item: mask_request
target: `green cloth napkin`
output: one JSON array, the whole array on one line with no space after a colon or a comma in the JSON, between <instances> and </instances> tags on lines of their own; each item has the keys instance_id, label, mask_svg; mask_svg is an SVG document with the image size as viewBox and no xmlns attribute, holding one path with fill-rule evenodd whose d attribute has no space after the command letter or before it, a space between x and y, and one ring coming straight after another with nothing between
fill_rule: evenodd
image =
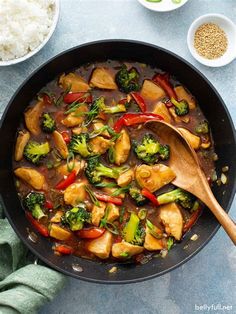
<instances>
[{"instance_id":1,"label":"green cloth napkin","mask_svg":"<svg viewBox=\"0 0 236 314\"><path fill-rule=\"evenodd\" d=\"M35 264L29 264L29 260L27 258L27 249L19 239L9 224L6 218L3 220L3 210L0 203L0 314L32 314L37 313L38 309L47 302L53 299L63 286L65 281L65 276L47 267Z\"/></svg>"}]
</instances>

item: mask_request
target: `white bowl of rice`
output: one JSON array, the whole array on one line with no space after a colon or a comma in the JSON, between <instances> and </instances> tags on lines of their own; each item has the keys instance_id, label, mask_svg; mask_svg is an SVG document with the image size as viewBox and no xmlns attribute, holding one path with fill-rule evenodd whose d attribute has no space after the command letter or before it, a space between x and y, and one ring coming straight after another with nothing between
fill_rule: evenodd
<instances>
[{"instance_id":1,"label":"white bowl of rice","mask_svg":"<svg viewBox=\"0 0 236 314\"><path fill-rule=\"evenodd\" d=\"M5 66L15 64L23 61L29 58L41 50L51 37L56 27L59 16L59 0L1 0L0 13L0 66Z\"/></svg>"}]
</instances>

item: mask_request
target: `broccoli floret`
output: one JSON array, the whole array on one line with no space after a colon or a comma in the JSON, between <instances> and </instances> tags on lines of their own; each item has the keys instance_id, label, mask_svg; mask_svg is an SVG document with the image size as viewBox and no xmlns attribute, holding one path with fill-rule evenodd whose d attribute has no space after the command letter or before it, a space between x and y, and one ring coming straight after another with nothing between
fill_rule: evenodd
<instances>
[{"instance_id":1,"label":"broccoli floret","mask_svg":"<svg viewBox=\"0 0 236 314\"><path fill-rule=\"evenodd\" d=\"M77 207L79 208L73 208L66 212L61 218L61 222L66 225L73 231L81 230L83 227L85 222L90 223L91 223L91 215L90 213L86 211L86 209L82 207Z\"/></svg>"},{"instance_id":2,"label":"broccoli floret","mask_svg":"<svg viewBox=\"0 0 236 314\"><path fill-rule=\"evenodd\" d=\"M133 187L130 187L129 192L130 197L134 200L137 206L142 206L148 202L147 198L146 198L141 194L141 190L135 186L131 186Z\"/></svg>"},{"instance_id":3,"label":"broccoli floret","mask_svg":"<svg viewBox=\"0 0 236 314\"><path fill-rule=\"evenodd\" d=\"M209 125L207 121L205 120L203 121L201 121L195 129L196 133L201 134L205 134L209 133Z\"/></svg>"},{"instance_id":4,"label":"broccoli floret","mask_svg":"<svg viewBox=\"0 0 236 314\"><path fill-rule=\"evenodd\" d=\"M190 209L193 207L194 201L195 199L193 195L179 188L176 189L171 191L160 195L157 198L159 205L166 204L171 202L175 202L179 204L184 208L186 209Z\"/></svg>"},{"instance_id":5,"label":"broccoli floret","mask_svg":"<svg viewBox=\"0 0 236 314\"><path fill-rule=\"evenodd\" d=\"M141 142L142 143L139 143L135 141L133 143L134 152L135 152L138 158L149 164L151 164L156 163L159 159L163 160L167 160L169 158L170 154L170 149L168 145L163 145L156 141L152 135L153 134L145 134L143 138Z\"/></svg>"},{"instance_id":6,"label":"broccoli floret","mask_svg":"<svg viewBox=\"0 0 236 314\"><path fill-rule=\"evenodd\" d=\"M35 192L31 192L24 198L23 202L24 206L30 211L32 212L32 216L37 219L39 220L44 217L46 216L43 211L42 208L45 202L45 196L43 193Z\"/></svg>"},{"instance_id":7,"label":"broccoli floret","mask_svg":"<svg viewBox=\"0 0 236 314\"><path fill-rule=\"evenodd\" d=\"M185 100L178 101L176 100L172 97L171 99L171 103L175 106L175 111L176 115L181 116L185 115L189 113L189 105L187 101Z\"/></svg>"},{"instance_id":8,"label":"broccoli floret","mask_svg":"<svg viewBox=\"0 0 236 314\"><path fill-rule=\"evenodd\" d=\"M126 110L126 108L124 104L119 104L112 106L107 106L105 103L105 98L103 97L99 97L93 102L90 108L90 116L91 114L94 118L95 117L100 113L98 112L110 113L110 114L114 113L118 113L125 112Z\"/></svg>"},{"instance_id":9,"label":"broccoli floret","mask_svg":"<svg viewBox=\"0 0 236 314\"><path fill-rule=\"evenodd\" d=\"M132 212L129 220L125 226L123 230L123 236L126 242L128 242L132 244L142 246L144 242L145 235L145 231L143 227L140 224L140 220L138 216L133 212Z\"/></svg>"},{"instance_id":10,"label":"broccoli floret","mask_svg":"<svg viewBox=\"0 0 236 314\"><path fill-rule=\"evenodd\" d=\"M74 135L72 137L69 146L69 151L79 154L83 157L85 158L89 156L91 154L88 143L89 139L89 134L87 133L80 133L82 134Z\"/></svg>"},{"instance_id":11,"label":"broccoli floret","mask_svg":"<svg viewBox=\"0 0 236 314\"><path fill-rule=\"evenodd\" d=\"M32 141L28 142L24 149L24 156L26 159L34 164L38 164L42 158L46 156L49 152L50 151L50 147L48 142L43 143L39 143L35 141Z\"/></svg>"},{"instance_id":12,"label":"broccoli floret","mask_svg":"<svg viewBox=\"0 0 236 314\"><path fill-rule=\"evenodd\" d=\"M161 159L162 160L168 160L170 156L170 149L169 145L160 145L159 151L159 155Z\"/></svg>"},{"instance_id":13,"label":"broccoli floret","mask_svg":"<svg viewBox=\"0 0 236 314\"><path fill-rule=\"evenodd\" d=\"M118 86L120 91L125 93L129 93L133 91L137 91L140 89L139 80L139 74L135 68L130 68L132 69L128 70L126 65L123 65L120 70L116 73L115 80Z\"/></svg>"},{"instance_id":14,"label":"broccoli floret","mask_svg":"<svg viewBox=\"0 0 236 314\"><path fill-rule=\"evenodd\" d=\"M42 115L42 119L41 126L42 130L46 133L52 133L56 128L56 124L54 120L49 113L45 113Z\"/></svg>"},{"instance_id":15,"label":"broccoli floret","mask_svg":"<svg viewBox=\"0 0 236 314\"><path fill-rule=\"evenodd\" d=\"M100 159L98 155L90 157L87 161L87 164L85 169L85 173L88 179L91 184L96 184L101 182L102 181L102 177L117 179L121 173L125 170L127 170L127 168L121 167L115 167L109 168L103 165L100 161Z\"/></svg>"}]
</instances>

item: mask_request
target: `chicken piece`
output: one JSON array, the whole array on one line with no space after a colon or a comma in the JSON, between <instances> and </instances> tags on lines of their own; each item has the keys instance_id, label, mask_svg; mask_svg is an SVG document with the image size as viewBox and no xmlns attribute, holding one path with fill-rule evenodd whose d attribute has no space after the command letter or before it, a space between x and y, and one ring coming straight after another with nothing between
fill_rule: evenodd
<instances>
[{"instance_id":1,"label":"chicken piece","mask_svg":"<svg viewBox=\"0 0 236 314\"><path fill-rule=\"evenodd\" d=\"M190 110L191 109L195 109L196 107L196 102L193 96L188 93L183 86L178 86L174 88L176 94L179 101L184 99L185 100L188 102Z\"/></svg>"},{"instance_id":2,"label":"chicken piece","mask_svg":"<svg viewBox=\"0 0 236 314\"><path fill-rule=\"evenodd\" d=\"M115 154L115 162L117 165L121 165L123 163L128 159L131 146L130 140L128 132L124 129L122 129L120 133L121 134L117 140L116 140L114 148Z\"/></svg>"},{"instance_id":3,"label":"chicken piece","mask_svg":"<svg viewBox=\"0 0 236 314\"><path fill-rule=\"evenodd\" d=\"M87 193L84 186L85 186L85 183L83 182L75 182L67 187L64 192L64 200L67 205L77 206L79 203L84 202L85 199L87 195Z\"/></svg>"},{"instance_id":4,"label":"chicken piece","mask_svg":"<svg viewBox=\"0 0 236 314\"><path fill-rule=\"evenodd\" d=\"M69 153L68 150L66 143L64 140L62 135L58 131L54 131L53 133L53 137L55 144L56 147L58 151L62 158L66 159L67 158Z\"/></svg>"},{"instance_id":5,"label":"chicken piece","mask_svg":"<svg viewBox=\"0 0 236 314\"><path fill-rule=\"evenodd\" d=\"M14 170L15 175L30 185L35 189L37 190L41 190L45 188L46 186L46 181L45 177L41 173L36 170L32 168L21 167Z\"/></svg>"},{"instance_id":6,"label":"chicken piece","mask_svg":"<svg viewBox=\"0 0 236 314\"><path fill-rule=\"evenodd\" d=\"M149 232L149 228L146 228L146 233L145 237L144 248L150 251L163 250L161 249L165 248L165 244L163 240L161 239L157 239Z\"/></svg>"},{"instance_id":7,"label":"chicken piece","mask_svg":"<svg viewBox=\"0 0 236 314\"><path fill-rule=\"evenodd\" d=\"M197 150L199 148L201 141L200 137L195 135L188 130L184 128L179 128L177 129L181 132L184 137L188 142L193 149Z\"/></svg>"},{"instance_id":8,"label":"chicken piece","mask_svg":"<svg viewBox=\"0 0 236 314\"><path fill-rule=\"evenodd\" d=\"M84 160L80 161L75 160L74 163L74 166L73 171L76 171L77 176L79 172L83 169L85 165L85 161ZM71 173L68 171L68 167L67 164L66 164L59 166L57 169L57 173L61 175L62 176L67 176ZM69 165L70 166L72 166L73 164L72 160Z\"/></svg>"},{"instance_id":9,"label":"chicken piece","mask_svg":"<svg viewBox=\"0 0 236 314\"><path fill-rule=\"evenodd\" d=\"M101 236L91 241L90 242L87 247L88 251L89 251L98 257L102 259L105 259L109 257L111 249L112 243L112 235L109 231L105 231L105 233Z\"/></svg>"},{"instance_id":10,"label":"chicken piece","mask_svg":"<svg viewBox=\"0 0 236 314\"><path fill-rule=\"evenodd\" d=\"M180 122L188 123L190 120L189 115L182 116L178 116L175 111L175 109L176 108L173 107L169 108L169 111L171 115L174 119L176 123L182 123Z\"/></svg>"},{"instance_id":11,"label":"chicken piece","mask_svg":"<svg viewBox=\"0 0 236 314\"><path fill-rule=\"evenodd\" d=\"M132 169L130 169L126 171L122 173L121 173L117 180L117 184L121 187L123 187L129 184L134 178L134 170Z\"/></svg>"},{"instance_id":12,"label":"chicken piece","mask_svg":"<svg viewBox=\"0 0 236 314\"><path fill-rule=\"evenodd\" d=\"M98 136L93 138L89 141L90 147L91 149L94 154L104 154L110 147L114 145L115 144L111 141L102 137L103 136Z\"/></svg>"},{"instance_id":13,"label":"chicken piece","mask_svg":"<svg viewBox=\"0 0 236 314\"><path fill-rule=\"evenodd\" d=\"M97 67L93 72L89 83L90 85L90 86L102 89L114 90L117 89L117 86L114 79L113 75L106 69L102 67Z\"/></svg>"},{"instance_id":14,"label":"chicken piece","mask_svg":"<svg viewBox=\"0 0 236 314\"><path fill-rule=\"evenodd\" d=\"M61 75L59 81L59 85L65 90L70 87L70 91L73 92L87 92L90 88L87 82L80 76L74 73L70 73L66 75L64 74Z\"/></svg>"},{"instance_id":15,"label":"chicken piece","mask_svg":"<svg viewBox=\"0 0 236 314\"><path fill-rule=\"evenodd\" d=\"M41 132L40 125L40 117L42 113L44 104L43 101L40 100L32 107L27 110L24 114L25 119L25 123L27 128L33 135L37 135Z\"/></svg>"},{"instance_id":16,"label":"chicken piece","mask_svg":"<svg viewBox=\"0 0 236 314\"><path fill-rule=\"evenodd\" d=\"M100 222L104 215L105 215L106 203L99 201L100 206L98 206L94 204L92 210L92 216L91 220L93 225L98 226L100 225Z\"/></svg>"},{"instance_id":17,"label":"chicken piece","mask_svg":"<svg viewBox=\"0 0 236 314\"><path fill-rule=\"evenodd\" d=\"M116 258L122 258L127 257L129 258L133 256L134 255L142 253L144 249L144 247L136 245L134 245L124 241L121 242L113 244L112 249L112 256Z\"/></svg>"},{"instance_id":18,"label":"chicken piece","mask_svg":"<svg viewBox=\"0 0 236 314\"><path fill-rule=\"evenodd\" d=\"M103 126L104 128L104 123L102 121L98 120L94 122L93 125L94 131L100 131ZM111 138L111 137L107 130L104 131L99 134L107 138Z\"/></svg>"},{"instance_id":19,"label":"chicken piece","mask_svg":"<svg viewBox=\"0 0 236 314\"><path fill-rule=\"evenodd\" d=\"M152 81L147 79L145 80L144 81L141 90L141 95L146 99L153 101L163 98L166 95L164 90L159 86Z\"/></svg>"},{"instance_id":20,"label":"chicken piece","mask_svg":"<svg viewBox=\"0 0 236 314\"><path fill-rule=\"evenodd\" d=\"M75 115L79 115L85 112L88 112L88 108L86 104L79 106L75 111L68 114L61 122L61 123L67 127L73 127L81 124L85 119L85 115L81 116L77 116Z\"/></svg>"},{"instance_id":21,"label":"chicken piece","mask_svg":"<svg viewBox=\"0 0 236 314\"><path fill-rule=\"evenodd\" d=\"M88 128L83 126L84 127L80 126L79 127L75 127L72 129L72 133L78 135L82 133L87 133L88 132Z\"/></svg>"},{"instance_id":22,"label":"chicken piece","mask_svg":"<svg viewBox=\"0 0 236 314\"><path fill-rule=\"evenodd\" d=\"M163 102L158 102L155 106L153 112L155 114L161 115L164 119L165 122L170 123L171 123L171 119L172 121L169 111L166 106Z\"/></svg>"},{"instance_id":23,"label":"chicken piece","mask_svg":"<svg viewBox=\"0 0 236 314\"><path fill-rule=\"evenodd\" d=\"M176 175L175 174L171 168L165 165L161 164L156 164L152 166L148 166L148 165L143 164L136 167L135 172L135 176L136 180L140 187L145 188L147 188L150 192L154 192L170 182L175 179Z\"/></svg>"},{"instance_id":24,"label":"chicken piece","mask_svg":"<svg viewBox=\"0 0 236 314\"><path fill-rule=\"evenodd\" d=\"M24 149L30 138L30 134L29 132L25 130L20 130L18 134L15 147L15 159L16 161L20 161L23 157L23 155Z\"/></svg>"},{"instance_id":25,"label":"chicken piece","mask_svg":"<svg viewBox=\"0 0 236 314\"><path fill-rule=\"evenodd\" d=\"M107 217L107 221L109 222L113 222L114 221L120 216L119 211L119 207L114 204L110 203L108 203L106 209L108 213Z\"/></svg>"},{"instance_id":26,"label":"chicken piece","mask_svg":"<svg viewBox=\"0 0 236 314\"><path fill-rule=\"evenodd\" d=\"M165 228L166 233L173 236L176 240L180 240L182 235L183 225L183 219L181 211L178 206L175 202L174 202L167 204L160 207L160 209L159 216Z\"/></svg>"},{"instance_id":27,"label":"chicken piece","mask_svg":"<svg viewBox=\"0 0 236 314\"><path fill-rule=\"evenodd\" d=\"M57 223L59 223L61 221L61 217L62 217L64 213L62 210L58 210L60 211L57 211L53 217L51 217L50 222Z\"/></svg>"},{"instance_id":28,"label":"chicken piece","mask_svg":"<svg viewBox=\"0 0 236 314\"><path fill-rule=\"evenodd\" d=\"M67 240L71 237L72 233L69 231L59 226L58 224L52 223L51 225L50 232L50 236L58 240L64 241L62 240Z\"/></svg>"}]
</instances>

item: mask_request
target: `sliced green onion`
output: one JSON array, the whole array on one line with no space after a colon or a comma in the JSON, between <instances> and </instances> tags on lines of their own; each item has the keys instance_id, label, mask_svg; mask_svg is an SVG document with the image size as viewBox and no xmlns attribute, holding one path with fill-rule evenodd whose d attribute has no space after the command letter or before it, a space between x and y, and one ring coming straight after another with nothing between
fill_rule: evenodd
<instances>
[{"instance_id":1,"label":"sliced green onion","mask_svg":"<svg viewBox=\"0 0 236 314\"><path fill-rule=\"evenodd\" d=\"M108 150L108 158L110 163L114 163L115 161L115 149L111 146Z\"/></svg>"},{"instance_id":2,"label":"sliced green onion","mask_svg":"<svg viewBox=\"0 0 236 314\"><path fill-rule=\"evenodd\" d=\"M138 213L138 217L142 220L144 220L146 218L147 214L147 209L143 208L141 208Z\"/></svg>"},{"instance_id":3,"label":"sliced green onion","mask_svg":"<svg viewBox=\"0 0 236 314\"><path fill-rule=\"evenodd\" d=\"M182 0L172 0L172 2L176 4L180 4Z\"/></svg>"},{"instance_id":4,"label":"sliced green onion","mask_svg":"<svg viewBox=\"0 0 236 314\"><path fill-rule=\"evenodd\" d=\"M74 102L70 105L68 110L66 111L65 112L66 115L77 110L77 108L78 108L85 103L79 103L76 101Z\"/></svg>"},{"instance_id":5,"label":"sliced green onion","mask_svg":"<svg viewBox=\"0 0 236 314\"><path fill-rule=\"evenodd\" d=\"M115 235L119 235L119 233L118 229L116 225L110 222L106 222L106 225L105 223L104 227L113 234Z\"/></svg>"},{"instance_id":6,"label":"sliced green onion","mask_svg":"<svg viewBox=\"0 0 236 314\"><path fill-rule=\"evenodd\" d=\"M84 185L84 187L86 191L89 195L90 199L91 199L92 203L99 207L100 207L100 204L97 198L94 193L88 185Z\"/></svg>"},{"instance_id":7,"label":"sliced green onion","mask_svg":"<svg viewBox=\"0 0 236 314\"><path fill-rule=\"evenodd\" d=\"M70 172L74 169L75 165L75 159L74 154L73 152L69 152L67 159L67 168L68 172Z\"/></svg>"},{"instance_id":8,"label":"sliced green onion","mask_svg":"<svg viewBox=\"0 0 236 314\"><path fill-rule=\"evenodd\" d=\"M105 228L112 233L116 235L120 234L119 233L117 226L111 222L108 222L107 219L110 210L108 206L107 205L106 211L104 216L101 220L100 225L100 227L104 227Z\"/></svg>"},{"instance_id":9,"label":"sliced green onion","mask_svg":"<svg viewBox=\"0 0 236 314\"><path fill-rule=\"evenodd\" d=\"M63 101L64 96L70 92L71 88L71 83L66 89L64 92L62 92L60 96L56 99L54 104L55 104L56 107L59 107Z\"/></svg>"},{"instance_id":10,"label":"sliced green onion","mask_svg":"<svg viewBox=\"0 0 236 314\"><path fill-rule=\"evenodd\" d=\"M113 182L108 182L110 183L103 182L105 183L99 183L95 184L96 187L103 188L110 188L117 187L117 184Z\"/></svg>"},{"instance_id":11,"label":"sliced green onion","mask_svg":"<svg viewBox=\"0 0 236 314\"><path fill-rule=\"evenodd\" d=\"M130 185L120 188L116 189L111 195L112 196L117 196L124 193L128 192L131 186L132 185Z\"/></svg>"},{"instance_id":12,"label":"sliced green onion","mask_svg":"<svg viewBox=\"0 0 236 314\"><path fill-rule=\"evenodd\" d=\"M154 236L157 239L161 239L163 238L163 234L161 234L157 231L159 231L157 227L151 223L151 221L147 219L146 222L146 226L148 227L150 234Z\"/></svg>"},{"instance_id":13,"label":"sliced green onion","mask_svg":"<svg viewBox=\"0 0 236 314\"><path fill-rule=\"evenodd\" d=\"M104 126L98 130L94 130L89 136L91 138L97 137L98 136L105 131L108 130L108 126Z\"/></svg>"},{"instance_id":14,"label":"sliced green onion","mask_svg":"<svg viewBox=\"0 0 236 314\"><path fill-rule=\"evenodd\" d=\"M122 223L124 219L125 207L123 206L120 211L120 213L119 222Z\"/></svg>"}]
</instances>

